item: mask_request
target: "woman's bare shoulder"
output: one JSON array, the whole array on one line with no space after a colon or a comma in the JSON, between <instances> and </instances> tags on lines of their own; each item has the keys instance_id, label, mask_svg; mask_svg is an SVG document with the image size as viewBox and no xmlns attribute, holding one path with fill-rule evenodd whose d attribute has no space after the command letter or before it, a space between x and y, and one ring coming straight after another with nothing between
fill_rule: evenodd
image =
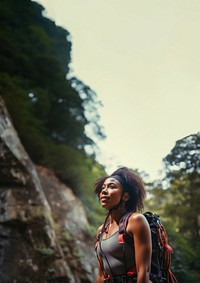
<instances>
[{"instance_id":1,"label":"woman's bare shoulder","mask_svg":"<svg viewBox=\"0 0 200 283\"><path fill-rule=\"evenodd\" d=\"M146 218L145 217L142 213L134 212L133 212L130 217L130 220L133 221L145 221L146 223Z\"/></svg>"},{"instance_id":2,"label":"woman's bare shoulder","mask_svg":"<svg viewBox=\"0 0 200 283\"><path fill-rule=\"evenodd\" d=\"M133 234L136 230L145 229L143 228L147 229L146 228L148 229L149 227L148 223L145 217L142 213L133 213L130 217L128 222L127 229L128 232L133 232Z\"/></svg>"}]
</instances>

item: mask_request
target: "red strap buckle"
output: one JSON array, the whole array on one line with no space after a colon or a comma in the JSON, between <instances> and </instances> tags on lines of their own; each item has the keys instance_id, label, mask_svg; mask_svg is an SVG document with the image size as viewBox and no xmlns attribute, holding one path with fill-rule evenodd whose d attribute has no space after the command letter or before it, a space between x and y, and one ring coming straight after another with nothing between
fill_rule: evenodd
<instances>
[{"instance_id":1,"label":"red strap buckle","mask_svg":"<svg viewBox=\"0 0 200 283\"><path fill-rule=\"evenodd\" d=\"M124 242L124 237L123 239L124 234L119 234L118 238L118 242L119 244L123 244Z\"/></svg>"},{"instance_id":2,"label":"red strap buckle","mask_svg":"<svg viewBox=\"0 0 200 283\"><path fill-rule=\"evenodd\" d=\"M134 276L132 275L136 274L136 268L134 265L127 273L128 276Z\"/></svg>"}]
</instances>

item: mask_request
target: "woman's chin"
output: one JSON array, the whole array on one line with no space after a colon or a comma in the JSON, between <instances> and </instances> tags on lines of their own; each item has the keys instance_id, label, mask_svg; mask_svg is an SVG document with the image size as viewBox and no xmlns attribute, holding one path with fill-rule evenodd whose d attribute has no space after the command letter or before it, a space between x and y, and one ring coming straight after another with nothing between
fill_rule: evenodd
<instances>
[{"instance_id":1,"label":"woman's chin","mask_svg":"<svg viewBox=\"0 0 200 283\"><path fill-rule=\"evenodd\" d=\"M107 205L104 203L101 204L102 208L103 208L107 209Z\"/></svg>"},{"instance_id":2,"label":"woman's chin","mask_svg":"<svg viewBox=\"0 0 200 283\"><path fill-rule=\"evenodd\" d=\"M109 209L110 205L109 207L108 203L104 202L101 203L102 208Z\"/></svg>"}]
</instances>

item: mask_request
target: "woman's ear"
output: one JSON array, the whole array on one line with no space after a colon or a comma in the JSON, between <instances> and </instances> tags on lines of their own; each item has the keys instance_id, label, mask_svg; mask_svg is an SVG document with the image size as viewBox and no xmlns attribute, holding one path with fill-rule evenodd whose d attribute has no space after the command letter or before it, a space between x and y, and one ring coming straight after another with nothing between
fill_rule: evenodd
<instances>
[{"instance_id":1,"label":"woman's ear","mask_svg":"<svg viewBox=\"0 0 200 283\"><path fill-rule=\"evenodd\" d=\"M129 193L127 192L125 192L123 196L123 199L125 202L129 200L130 196L129 198Z\"/></svg>"}]
</instances>

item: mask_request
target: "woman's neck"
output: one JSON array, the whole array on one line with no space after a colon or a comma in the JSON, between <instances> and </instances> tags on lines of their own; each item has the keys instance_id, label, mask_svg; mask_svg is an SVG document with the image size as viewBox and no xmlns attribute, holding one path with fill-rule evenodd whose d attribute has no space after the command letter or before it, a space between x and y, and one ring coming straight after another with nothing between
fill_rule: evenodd
<instances>
[{"instance_id":1,"label":"woman's neck","mask_svg":"<svg viewBox=\"0 0 200 283\"><path fill-rule=\"evenodd\" d=\"M118 225L121 218L124 214L122 211L123 210L113 210L111 214L110 215L110 222L111 224L115 222L116 222Z\"/></svg>"}]
</instances>

